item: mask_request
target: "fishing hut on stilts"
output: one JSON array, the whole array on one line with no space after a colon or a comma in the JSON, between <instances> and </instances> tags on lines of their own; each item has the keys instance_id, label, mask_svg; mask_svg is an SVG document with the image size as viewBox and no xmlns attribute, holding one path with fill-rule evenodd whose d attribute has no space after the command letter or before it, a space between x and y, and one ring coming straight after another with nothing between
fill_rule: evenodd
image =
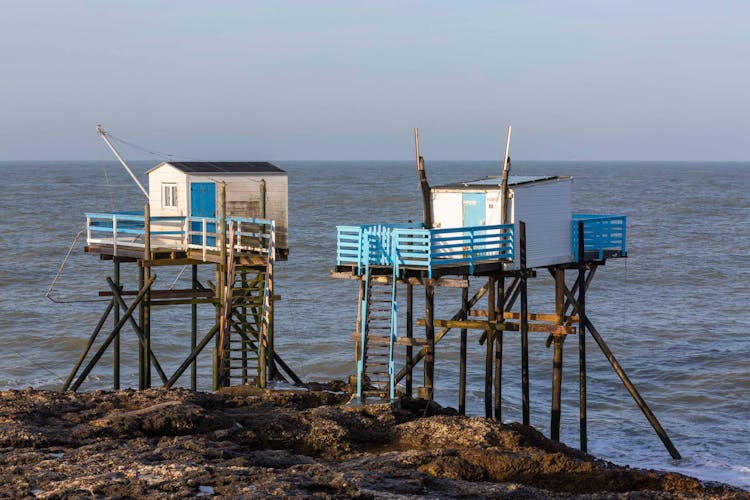
<instances>
[{"instance_id":1,"label":"fishing hut on stilts","mask_svg":"<svg viewBox=\"0 0 750 500\"><path fill-rule=\"evenodd\" d=\"M163 162L148 171L148 190L142 186L110 141L110 135L98 126L96 130L146 196L143 212L86 213L86 252L112 262L112 275L106 279L108 287L98 295L111 298L80 356L63 386L63 390L78 390L105 353L111 351L113 363L113 388L120 389L122 356L120 341L127 324L137 337L138 389L145 389L154 386L173 387L190 368L189 385L195 391L197 384L197 358L208 350L212 358L212 386L214 390L231 385L252 384L264 388L269 380L283 380L299 384L303 383L284 362L274 348L274 304L281 298L274 294L274 264L288 257L287 230L287 173L268 162ZM174 372L168 372L152 343L153 336L162 332L151 332L152 317L158 309L190 306L182 330L189 324L189 353ZM190 288L159 287L158 269L172 266L190 270ZM213 309L213 326L207 331L199 331L198 307ZM123 289L123 264L132 265L137 277L137 290ZM156 384L151 380L154 373L159 377Z\"/></svg>"},{"instance_id":2,"label":"fishing hut on stilts","mask_svg":"<svg viewBox=\"0 0 750 500\"><path fill-rule=\"evenodd\" d=\"M352 378L358 401L396 399L397 391L413 397L415 370L421 361L423 385L417 387L417 398L432 400L435 390L434 376L438 344L453 330L460 330L458 412L466 414L468 332L474 331L486 350L484 366L484 416L502 419L503 339L509 335L520 335L522 422L530 425L529 335L542 334L552 351L550 438L560 440L563 367L563 349L568 336L578 336L580 450L587 451L586 338L591 335L673 458L680 458L678 451L607 345L586 313L586 293L597 270L610 259L627 257L625 215L573 214L571 210L571 177L510 177L510 126L508 130L502 176L435 187L429 186L415 128L416 161L422 195L423 223L341 226L337 227L337 266L331 277L359 281L356 331L350 337L355 343L357 373ZM531 313L528 308L528 285L538 274L549 274L554 282L552 311ZM435 289L441 287L457 289L461 296L455 314L447 319L435 318ZM414 295L419 287L424 295L423 317L414 316ZM481 288L469 298L469 282L481 282ZM405 307L399 305L399 287L405 288ZM423 327L423 334L417 337L415 327Z\"/></svg>"}]
</instances>

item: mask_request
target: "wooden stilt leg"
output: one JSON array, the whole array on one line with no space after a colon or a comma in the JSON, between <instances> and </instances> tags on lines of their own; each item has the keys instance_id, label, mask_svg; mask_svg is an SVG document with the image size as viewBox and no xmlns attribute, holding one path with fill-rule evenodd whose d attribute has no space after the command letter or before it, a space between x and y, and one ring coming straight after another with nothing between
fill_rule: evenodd
<instances>
[{"instance_id":1,"label":"wooden stilt leg","mask_svg":"<svg viewBox=\"0 0 750 500\"><path fill-rule=\"evenodd\" d=\"M425 336L427 341L426 352L424 359L424 392L419 396L429 400L433 399L434 383L435 344L434 313L434 287L430 284L425 284Z\"/></svg>"},{"instance_id":2,"label":"wooden stilt leg","mask_svg":"<svg viewBox=\"0 0 750 500\"><path fill-rule=\"evenodd\" d=\"M146 388L145 373L146 370L145 365L145 359L147 355L145 348L140 342L138 345L138 375L139 385L138 383L139 390L143 390ZM145 308L142 300L139 304L139 316L138 325L142 332L145 324ZM145 282L144 267L139 267L138 274L138 285L139 289L143 289Z\"/></svg>"},{"instance_id":3,"label":"wooden stilt leg","mask_svg":"<svg viewBox=\"0 0 750 500\"><path fill-rule=\"evenodd\" d=\"M406 288L406 335L409 339L413 337L413 285L407 283ZM406 394L408 397L412 397L413 391L413 370L410 369L406 377L405 386ZM411 366L411 364L413 353L413 347L409 344L406 348L406 366Z\"/></svg>"},{"instance_id":4,"label":"wooden stilt leg","mask_svg":"<svg viewBox=\"0 0 750 500\"><path fill-rule=\"evenodd\" d=\"M120 341L119 331L113 341L113 390L120 390L120 363L121 365L120 356L121 352ZM118 257L113 257L113 280L117 287L120 288L120 263ZM118 306L114 310L113 320L115 325L119 322L120 316L120 311Z\"/></svg>"},{"instance_id":5,"label":"wooden stilt leg","mask_svg":"<svg viewBox=\"0 0 750 500\"><path fill-rule=\"evenodd\" d=\"M195 350L197 339L197 304L191 304L191 338L190 343L191 353ZM197 390L197 361L194 359L191 365L190 382L190 386L193 391ZM191 274L191 288L196 291L198 283L197 265L192 265Z\"/></svg>"},{"instance_id":6,"label":"wooden stilt leg","mask_svg":"<svg viewBox=\"0 0 750 500\"><path fill-rule=\"evenodd\" d=\"M584 238L584 221L578 221L578 262L579 266L578 273L578 301L579 329L578 333L579 347L579 428L580 450L587 453L587 411L586 378L586 323L585 301L586 285L585 272L586 268L584 256L585 255Z\"/></svg>"},{"instance_id":7,"label":"wooden stilt leg","mask_svg":"<svg viewBox=\"0 0 750 500\"><path fill-rule=\"evenodd\" d=\"M503 344L503 331L498 329L495 333L495 369L494 392L494 415L495 419L502 420L502 412L501 408L502 404L502 366ZM503 307L505 300L504 294L505 292L504 287L505 281L502 277L497 280L497 304L496 308L499 313L503 315Z\"/></svg>"},{"instance_id":8,"label":"wooden stilt leg","mask_svg":"<svg viewBox=\"0 0 750 500\"><path fill-rule=\"evenodd\" d=\"M486 347L485 368L485 385L484 389L485 409L485 416L490 419L493 415L493 400L492 396L493 382L494 340L494 330L489 330L487 333ZM488 313L488 320L490 324L494 323L496 319L495 302L495 294L496 288L494 276L490 276L487 283L488 297L487 301Z\"/></svg>"},{"instance_id":9,"label":"wooden stilt leg","mask_svg":"<svg viewBox=\"0 0 750 500\"><path fill-rule=\"evenodd\" d=\"M468 329L460 329L460 345L459 388L459 399L458 410L460 415L466 415L466 389L467 335ZM461 319L465 321L468 317L469 304L468 303L468 286L462 289L461 309L462 313Z\"/></svg>"},{"instance_id":10,"label":"wooden stilt leg","mask_svg":"<svg viewBox=\"0 0 750 500\"><path fill-rule=\"evenodd\" d=\"M563 363L563 348L564 336L560 335L555 335L553 339L554 341L552 388L552 401L550 431L550 438L559 442L560 436L561 408L562 373ZM558 267L554 269L555 283L555 324L562 325L564 321L564 312L565 298L564 294L565 286L565 272L563 267Z\"/></svg>"},{"instance_id":11,"label":"wooden stilt leg","mask_svg":"<svg viewBox=\"0 0 750 500\"><path fill-rule=\"evenodd\" d=\"M521 301L520 310L521 345L522 385L522 421L524 425L530 425L530 402L528 344L528 295L526 270L526 239L525 222L519 221L519 242L520 264L521 278L520 287L520 297Z\"/></svg>"},{"instance_id":12,"label":"wooden stilt leg","mask_svg":"<svg viewBox=\"0 0 750 500\"><path fill-rule=\"evenodd\" d=\"M151 388L151 359L150 355L152 351L151 346L151 295L149 286L142 303L143 311L143 321L142 328L145 341L144 354L144 384L146 388ZM144 210L144 264L152 259L151 250L150 210L150 204L146 203ZM151 270L148 265L144 265L144 274L145 280L149 280L151 275Z\"/></svg>"}]
</instances>

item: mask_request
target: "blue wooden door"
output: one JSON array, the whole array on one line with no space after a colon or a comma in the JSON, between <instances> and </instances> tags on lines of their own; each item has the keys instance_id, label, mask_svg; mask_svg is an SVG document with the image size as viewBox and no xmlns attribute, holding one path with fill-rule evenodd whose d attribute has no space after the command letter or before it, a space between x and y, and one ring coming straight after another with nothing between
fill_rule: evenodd
<instances>
[{"instance_id":1,"label":"blue wooden door","mask_svg":"<svg viewBox=\"0 0 750 500\"><path fill-rule=\"evenodd\" d=\"M196 182L190 184L190 217L203 217L212 218L216 217L216 190L215 183L211 182ZM191 231L201 233L202 231L202 221L193 221L191 224ZM191 244L195 244L202 245L202 234L195 234L191 236ZM206 246L216 246L216 236L207 236L206 241ZM206 230L207 234L216 232L216 223L207 223Z\"/></svg>"},{"instance_id":2,"label":"blue wooden door","mask_svg":"<svg viewBox=\"0 0 750 500\"><path fill-rule=\"evenodd\" d=\"M486 219L486 193L462 193L462 219L463 227L472 227L485 225Z\"/></svg>"}]
</instances>

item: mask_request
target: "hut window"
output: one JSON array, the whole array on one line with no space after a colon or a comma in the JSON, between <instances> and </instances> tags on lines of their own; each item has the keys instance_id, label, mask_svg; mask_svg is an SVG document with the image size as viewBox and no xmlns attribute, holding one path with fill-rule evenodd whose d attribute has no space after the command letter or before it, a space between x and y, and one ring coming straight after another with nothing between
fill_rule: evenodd
<instances>
[{"instance_id":1,"label":"hut window","mask_svg":"<svg viewBox=\"0 0 750 500\"><path fill-rule=\"evenodd\" d=\"M177 185L172 183L164 183L163 186L163 207L168 208L177 208Z\"/></svg>"}]
</instances>

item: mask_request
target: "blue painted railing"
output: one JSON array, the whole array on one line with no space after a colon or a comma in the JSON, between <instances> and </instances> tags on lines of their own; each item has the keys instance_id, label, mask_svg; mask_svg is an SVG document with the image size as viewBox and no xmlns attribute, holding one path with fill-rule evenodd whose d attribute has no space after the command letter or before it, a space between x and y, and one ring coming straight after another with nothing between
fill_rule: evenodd
<instances>
[{"instance_id":1,"label":"blue painted railing","mask_svg":"<svg viewBox=\"0 0 750 500\"><path fill-rule=\"evenodd\" d=\"M598 259L603 259L606 253L616 252L623 257L627 256L626 235L626 216L590 214L574 214L571 223L571 250L575 260L578 261L579 232L578 225L579 221L583 221L584 231L584 251L589 252L597 252Z\"/></svg>"},{"instance_id":2,"label":"blue painted railing","mask_svg":"<svg viewBox=\"0 0 750 500\"><path fill-rule=\"evenodd\" d=\"M204 252L218 250L217 242L219 218L213 218L174 216L151 216L150 221L150 235L158 247L179 250L200 249ZM145 218L143 212L114 212L112 213L86 213L87 244L100 244L113 245L115 253L118 247L129 247L144 248ZM227 230L226 241L229 242L229 232L234 231L235 248L240 251L265 251L272 236L272 221L263 219L227 217Z\"/></svg>"},{"instance_id":3,"label":"blue painted railing","mask_svg":"<svg viewBox=\"0 0 750 500\"><path fill-rule=\"evenodd\" d=\"M424 229L415 224L395 225L345 226L337 226L337 265L356 265L360 275L367 265L393 266L397 270L402 266L427 270L431 277L433 266L445 266L468 265L472 273L476 263L508 260L512 260L514 253L513 224L441 229Z\"/></svg>"}]
</instances>

